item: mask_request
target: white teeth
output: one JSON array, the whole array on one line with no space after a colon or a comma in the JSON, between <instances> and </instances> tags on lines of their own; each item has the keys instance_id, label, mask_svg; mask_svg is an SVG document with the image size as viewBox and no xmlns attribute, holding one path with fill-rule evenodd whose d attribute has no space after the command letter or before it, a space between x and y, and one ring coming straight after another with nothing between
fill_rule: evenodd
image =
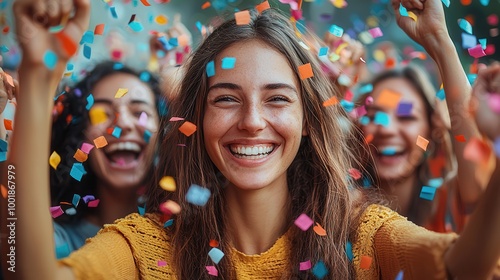
<instances>
[{"instance_id":1,"label":"white teeth","mask_svg":"<svg viewBox=\"0 0 500 280\"><path fill-rule=\"evenodd\" d=\"M141 152L141 148L137 143L131 142L118 142L116 143L110 144L106 150L107 153L111 153L117 151L124 151L137 152L137 153Z\"/></svg>"},{"instance_id":2,"label":"white teeth","mask_svg":"<svg viewBox=\"0 0 500 280\"><path fill-rule=\"evenodd\" d=\"M248 147L242 146L231 146L230 149L233 153L244 156L251 156L266 155L270 153L274 150L274 145L270 145L272 146L246 146Z\"/></svg>"}]
</instances>

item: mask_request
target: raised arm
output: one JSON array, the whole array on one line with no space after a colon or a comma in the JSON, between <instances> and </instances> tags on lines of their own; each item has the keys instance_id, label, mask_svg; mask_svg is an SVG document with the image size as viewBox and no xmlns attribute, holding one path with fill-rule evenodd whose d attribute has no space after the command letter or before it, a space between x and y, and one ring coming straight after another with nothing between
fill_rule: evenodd
<instances>
[{"instance_id":1,"label":"raised arm","mask_svg":"<svg viewBox=\"0 0 500 280\"><path fill-rule=\"evenodd\" d=\"M456 244L448 252L446 258L446 262L449 272L454 276L461 276L457 279L486 279L491 269L500 258L500 244L499 240L500 232L500 159L499 152L497 149L496 154L496 167L491 177L486 190L482 196L481 200L474 212ZM500 63L497 62L486 69L480 70L473 89L472 111L474 115L480 131L492 140L500 141L500 112L495 112L490 106L490 101L493 96L500 99Z\"/></svg>"},{"instance_id":2,"label":"raised arm","mask_svg":"<svg viewBox=\"0 0 500 280\"><path fill-rule=\"evenodd\" d=\"M453 135L462 135L468 140L474 137L480 137L477 127L467 110L471 88L452 40L449 35L445 20L443 7L440 0L391 0L398 24L405 33L416 42L422 45L437 65L442 80L451 121L451 131ZM453 149L458 164L457 177L453 179L452 184L456 184L461 199L465 206L475 204L479 199L485 187L482 183L477 180L475 174L476 168L481 168L474 163L465 159L463 154L466 144L454 140ZM416 21L409 17L401 15L399 11L400 3L408 10L418 16Z\"/></svg>"},{"instance_id":3,"label":"raised arm","mask_svg":"<svg viewBox=\"0 0 500 280\"><path fill-rule=\"evenodd\" d=\"M46 164L49 158L51 116L54 94L68 60L75 52L83 32L87 29L90 15L90 0L73 0L61 1L39 0L17 0L14 4L14 13L16 20L17 37L23 53L23 57L19 70L19 81L20 91L17 100L17 108L15 118L16 128L13 134L10 151L7 163L14 172L15 196L15 244L13 244L15 252L15 272L6 271L6 279L72 279L69 269L58 269L54 251L52 221L49 212L50 201L49 192L49 171ZM53 65L44 64L44 58L51 55L57 56L57 62ZM49 32L49 27L64 24L63 30L57 34ZM2 254L2 267L6 264L6 254ZM6 226L2 226L2 231L6 230ZM4 216L2 223L7 220Z\"/></svg>"}]
</instances>

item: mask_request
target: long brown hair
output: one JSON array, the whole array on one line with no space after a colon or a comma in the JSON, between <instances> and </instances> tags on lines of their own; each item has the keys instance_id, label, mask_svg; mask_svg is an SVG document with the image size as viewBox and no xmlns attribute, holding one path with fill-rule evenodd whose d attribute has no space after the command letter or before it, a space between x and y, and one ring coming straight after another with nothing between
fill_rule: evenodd
<instances>
[{"instance_id":1,"label":"long brown hair","mask_svg":"<svg viewBox=\"0 0 500 280\"><path fill-rule=\"evenodd\" d=\"M208 242L212 239L218 240L222 251L228 252L230 247L224 218L225 208L223 187L225 180L206 153L203 137L203 120L208 89L208 79L205 71L207 63L215 59L218 54L234 43L249 40L259 40L272 47L286 58L300 81L300 91L308 135L303 139L297 155L286 173L291 200L291 214L290 225L301 213L305 213L323 226L329 234L325 237L318 236L311 230L304 232L292 227L292 240L289 267L284 278L289 279L293 277L308 278L313 276L299 270L298 263L308 259L313 263L322 260L329 269L329 278L352 279L353 268L345 253L346 243L357 224L355 217L360 211L354 211L352 194L357 187L357 181L348 176L350 167L361 168L359 157L369 153L355 154L361 144L355 134L360 132L356 129L342 130L341 121L353 127L341 106L322 106L324 101L335 95L340 100L340 93L332 87L327 78L322 74L319 66L309 51L304 48L287 18L271 9L258 14L252 11L250 24L237 26L234 19L223 23L204 41L190 59L176 102L172 105L171 116L183 117L197 125L198 131L189 138L178 132L179 123L163 121L161 128L169 131L161 143L160 159L155 181L149 190L147 212L157 212L159 204L170 198L181 205L182 211L175 219L174 226L169 228L175 254L173 266L179 279L209 279L204 266L212 264L206 253L211 249ZM201 185L211 190L212 196L203 208L186 203L186 192L191 184ZM175 176L178 190L174 193L168 193L157 187L158 180L166 175ZM219 277L223 279L234 279L235 275L229 258L225 257L218 264ZM314 77L301 81L298 75L298 66L311 62Z\"/></svg>"}]
</instances>

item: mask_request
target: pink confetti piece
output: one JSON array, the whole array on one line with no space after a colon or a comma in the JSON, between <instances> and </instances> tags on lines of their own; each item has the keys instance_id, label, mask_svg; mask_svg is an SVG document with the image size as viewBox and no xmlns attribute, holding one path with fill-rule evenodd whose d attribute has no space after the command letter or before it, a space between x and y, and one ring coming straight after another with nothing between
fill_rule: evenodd
<instances>
[{"instance_id":1,"label":"pink confetti piece","mask_svg":"<svg viewBox=\"0 0 500 280\"><path fill-rule=\"evenodd\" d=\"M53 206L55 207L50 207L50 211L52 218L56 218L60 216L64 213L61 207L59 206Z\"/></svg>"},{"instance_id":2,"label":"pink confetti piece","mask_svg":"<svg viewBox=\"0 0 500 280\"><path fill-rule=\"evenodd\" d=\"M499 20L497 15L495 14L491 14L491 15L487 17L487 21L489 25L493 26L497 26L499 24Z\"/></svg>"},{"instance_id":3,"label":"pink confetti piece","mask_svg":"<svg viewBox=\"0 0 500 280\"><path fill-rule=\"evenodd\" d=\"M147 123L148 119L147 113L146 112L142 112L139 118L138 123L140 126L145 127Z\"/></svg>"},{"instance_id":4,"label":"pink confetti piece","mask_svg":"<svg viewBox=\"0 0 500 280\"><path fill-rule=\"evenodd\" d=\"M92 144L87 143L83 143L81 149L82 151L88 155L90 152L94 147Z\"/></svg>"},{"instance_id":5,"label":"pink confetti piece","mask_svg":"<svg viewBox=\"0 0 500 280\"><path fill-rule=\"evenodd\" d=\"M100 201L99 199L94 199L96 200L89 201L87 205L89 207L93 207L91 208L97 207Z\"/></svg>"},{"instance_id":6,"label":"pink confetti piece","mask_svg":"<svg viewBox=\"0 0 500 280\"><path fill-rule=\"evenodd\" d=\"M488 96L488 104L491 110L497 114L500 114L500 93L490 93Z\"/></svg>"},{"instance_id":7,"label":"pink confetti piece","mask_svg":"<svg viewBox=\"0 0 500 280\"><path fill-rule=\"evenodd\" d=\"M486 56L486 54L483 49L481 45L479 44L472 48L469 48L468 51L469 55L470 55L475 58L479 58L485 56Z\"/></svg>"},{"instance_id":8,"label":"pink confetti piece","mask_svg":"<svg viewBox=\"0 0 500 280\"><path fill-rule=\"evenodd\" d=\"M310 260L308 260L304 262L300 262L299 266L299 270L302 271L311 269L312 265Z\"/></svg>"},{"instance_id":9,"label":"pink confetti piece","mask_svg":"<svg viewBox=\"0 0 500 280\"><path fill-rule=\"evenodd\" d=\"M373 38L377 38L383 36L383 33L379 27L377 27L375 28L369 29L368 31L372 36Z\"/></svg>"},{"instance_id":10,"label":"pink confetti piece","mask_svg":"<svg viewBox=\"0 0 500 280\"><path fill-rule=\"evenodd\" d=\"M206 269L209 275L216 276L218 276L218 272L215 266L206 266Z\"/></svg>"},{"instance_id":11,"label":"pink confetti piece","mask_svg":"<svg viewBox=\"0 0 500 280\"><path fill-rule=\"evenodd\" d=\"M294 221L294 224L302 230L305 231L309 229L313 224L313 220L303 213Z\"/></svg>"},{"instance_id":12,"label":"pink confetti piece","mask_svg":"<svg viewBox=\"0 0 500 280\"><path fill-rule=\"evenodd\" d=\"M348 170L349 175L356 180L360 179L361 177L361 172L358 170L354 168L352 168Z\"/></svg>"},{"instance_id":13,"label":"pink confetti piece","mask_svg":"<svg viewBox=\"0 0 500 280\"><path fill-rule=\"evenodd\" d=\"M157 265L160 267L166 266L167 264L167 262L163 260L158 260Z\"/></svg>"},{"instance_id":14,"label":"pink confetti piece","mask_svg":"<svg viewBox=\"0 0 500 280\"><path fill-rule=\"evenodd\" d=\"M184 119L185 118L177 117L171 117L169 121L172 122L179 121L183 121Z\"/></svg>"}]
</instances>

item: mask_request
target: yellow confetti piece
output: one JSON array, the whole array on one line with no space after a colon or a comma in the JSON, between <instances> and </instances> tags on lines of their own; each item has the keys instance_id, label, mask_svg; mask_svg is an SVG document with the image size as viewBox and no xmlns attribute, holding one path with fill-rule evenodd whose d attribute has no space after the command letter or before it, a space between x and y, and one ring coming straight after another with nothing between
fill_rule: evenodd
<instances>
[{"instance_id":1,"label":"yellow confetti piece","mask_svg":"<svg viewBox=\"0 0 500 280\"><path fill-rule=\"evenodd\" d=\"M164 25L168 23L168 18L166 16L162 15L158 15L155 19L155 22L160 25Z\"/></svg>"},{"instance_id":2,"label":"yellow confetti piece","mask_svg":"<svg viewBox=\"0 0 500 280\"><path fill-rule=\"evenodd\" d=\"M423 137L419 135L418 135L416 143L416 145L425 151L426 151L427 147L429 143L429 141Z\"/></svg>"},{"instance_id":3,"label":"yellow confetti piece","mask_svg":"<svg viewBox=\"0 0 500 280\"><path fill-rule=\"evenodd\" d=\"M89 110L89 115L90 121L92 125L96 125L107 121L108 118L106 113L104 109L102 108L97 107L95 108L91 108L90 112Z\"/></svg>"},{"instance_id":4,"label":"yellow confetti piece","mask_svg":"<svg viewBox=\"0 0 500 280\"><path fill-rule=\"evenodd\" d=\"M345 1L343 0L330 0L331 3L337 8L343 8L345 5Z\"/></svg>"},{"instance_id":5,"label":"yellow confetti piece","mask_svg":"<svg viewBox=\"0 0 500 280\"><path fill-rule=\"evenodd\" d=\"M350 45L346 42L345 42L341 44L340 44L335 51L336 54L340 54L341 51L345 48L349 46Z\"/></svg>"},{"instance_id":6,"label":"yellow confetti piece","mask_svg":"<svg viewBox=\"0 0 500 280\"><path fill-rule=\"evenodd\" d=\"M120 98L124 96L124 95L128 93L128 89L126 88L119 88L115 95L115 98Z\"/></svg>"},{"instance_id":7,"label":"yellow confetti piece","mask_svg":"<svg viewBox=\"0 0 500 280\"><path fill-rule=\"evenodd\" d=\"M49 162L50 166L56 170L58 166L61 161L61 158L56 151L54 151L49 158Z\"/></svg>"},{"instance_id":8,"label":"yellow confetti piece","mask_svg":"<svg viewBox=\"0 0 500 280\"><path fill-rule=\"evenodd\" d=\"M168 191L174 192L176 189L176 184L174 178L170 176L164 176L159 182L160 187L165 190Z\"/></svg>"},{"instance_id":9,"label":"yellow confetti piece","mask_svg":"<svg viewBox=\"0 0 500 280\"><path fill-rule=\"evenodd\" d=\"M416 23L418 19L418 18L416 14L410 11L408 11L408 16L414 20Z\"/></svg>"}]
</instances>

